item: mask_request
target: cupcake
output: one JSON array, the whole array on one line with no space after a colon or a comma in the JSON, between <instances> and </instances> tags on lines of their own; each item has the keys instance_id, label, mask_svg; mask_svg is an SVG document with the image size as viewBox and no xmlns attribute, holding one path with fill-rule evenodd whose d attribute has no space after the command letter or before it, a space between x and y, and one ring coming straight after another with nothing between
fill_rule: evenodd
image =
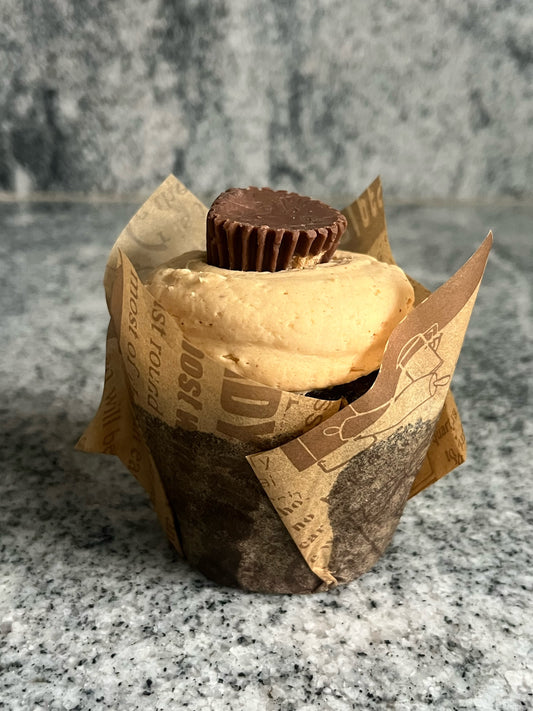
<instances>
[{"instance_id":1,"label":"cupcake","mask_svg":"<svg viewBox=\"0 0 533 711\"><path fill-rule=\"evenodd\" d=\"M371 386L391 332L413 307L414 290L401 269L365 255L335 250L346 227L346 219L340 212L319 201L285 191L251 188L228 190L216 199L207 215L206 250L184 253L162 264L146 277L145 285L158 304L172 316L188 344L226 370L244 379L278 390L311 395L318 400L352 400ZM309 570L247 463L245 456L282 443L278 436L256 439L253 432L239 439L176 427L171 430L139 410L138 416L178 520L185 554L193 564L216 581L262 592L309 592L321 586L321 581Z\"/></svg>"},{"instance_id":2,"label":"cupcake","mask_svg":"<svg viewBox=\"0 0 533 711\"><path fill-rule=\"evenodd\" d=\"M354 579L372 567L391 539L410 492L429 485L464 459L464 437L449 385L490 246L488 238L471 260L432 296L395 266L389 250L379 178L342 214L317 200L265 188L231 189L217 198L208 212L172 175L162 184L121 233L110 255L104 280L111 319L107 340L106 375L101 405L77 447L117 455L147 490L169 540L192 565L219 583L257 592L311 594ZM352 251L337 248L347 224ZM438 424L439 439L431 440Z\"/></svg>"}]
</instances>

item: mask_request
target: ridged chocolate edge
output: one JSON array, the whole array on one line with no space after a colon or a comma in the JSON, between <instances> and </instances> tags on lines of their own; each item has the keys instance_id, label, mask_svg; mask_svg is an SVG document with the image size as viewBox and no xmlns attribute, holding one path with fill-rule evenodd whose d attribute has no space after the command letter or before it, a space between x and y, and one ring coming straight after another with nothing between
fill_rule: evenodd
<instances>
[{"instance_id":1,"label":"ridged chocolate edge","mask_svg":"<svg viewBox=\"0 0 533 711\"><path fill-rule=\"evenodd\" d=\"M219 216L211 209L207 216L206 232L207 264L233 270L250 271L277 271L305 266L307 261L313 264L326 262L331 259L347 226L347 220L340 212L332 225L314 230L273 229L266 226L253 226Z\"/></svg>"}]
</instances>

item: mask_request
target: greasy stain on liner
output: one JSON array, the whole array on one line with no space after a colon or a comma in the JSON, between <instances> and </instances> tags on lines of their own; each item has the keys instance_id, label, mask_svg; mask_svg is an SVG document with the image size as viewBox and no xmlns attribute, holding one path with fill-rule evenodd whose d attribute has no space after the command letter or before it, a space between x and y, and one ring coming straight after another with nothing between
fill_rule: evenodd
<instances>
[{"instance_id":1,"label":"greasy stain on liner","mask_svg":"<svg viewBox=\"0 0 533 711\"><path fill-rule=\"evenodd\" d=\"M257 451L257 445L218 438L213 434L171 427L142 408L135 407L135 414L162 480L170 505L179 524L180 539L186 559L195 567L217 583L258 592L300 593L313 591L322 583L308 566L271 503L245 457ZM280 438L273 438L266 448L281 445Z\"/></svg>"},{"instance_id":2,"label":"greasy stain on liner","mask_svg":"<svg viewBox=\"0 0 533 711\"><path fill-rule=\"evenodd\" d=\"M349 582L370 569L381 556L391 540L407 500L412 483L421 466L435 429L436 422L419 420L415 423L400 427L386 439L378 441L352 458L339 474L328 497L328 515L333 533L333 541L330 560L330 569L339 583ZM382 476L384 471L388 473L387 477Z\"/></svg>"}]
</instances>

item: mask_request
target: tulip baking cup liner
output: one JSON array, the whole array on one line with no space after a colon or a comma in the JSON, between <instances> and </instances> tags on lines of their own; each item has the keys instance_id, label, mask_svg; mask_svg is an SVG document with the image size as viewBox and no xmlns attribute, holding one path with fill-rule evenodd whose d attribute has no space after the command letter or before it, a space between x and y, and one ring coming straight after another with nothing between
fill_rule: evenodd
<instances>
[{"instance_id":1,"label":"tulip baking cup liner","mask_svg":"<svg viewBox=\"0 0 533 711\"><path fill-rule=\"evenodd\" d=\"M408 499L465 461L466 441L456 406L449 387L492 243L490 233L472 257L444 284L432 294L412 279L417 307L392 331L378 376L369 390L355 401L321 399L275 389L244 378L221 366L184 338L177 323L150 294L141 280L151 269L185 251L204 248L207 208L173 176L169 176L133 217L118 238L110 254L103 283L110 314L103 395L98 411L77 445L79 450L117 455L148 492L163 529L178 552L212 580L251 591L277 593L307 593L323 591L352 580L369 570L386 550ZM394 264L387 235L380 178L344 211L349 227L340 246Z\"/></svg>"}]
</instances>

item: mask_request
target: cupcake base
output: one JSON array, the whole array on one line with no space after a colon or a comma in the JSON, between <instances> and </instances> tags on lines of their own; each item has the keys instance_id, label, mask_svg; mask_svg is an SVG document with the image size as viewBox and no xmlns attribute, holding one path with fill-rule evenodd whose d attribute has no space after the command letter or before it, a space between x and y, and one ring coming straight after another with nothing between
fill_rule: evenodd
<instances>
[{"instance_id":1,"label":"cupcake base","mask_svg":"<svg viewBox=\"0 0 533 711\"><path fill-rule=\"evenodd\" d=\"M138 406L135 414L160 476L174 516L176 529L184 555L190 564L218 584L240 588L252 592L284 594L291 593L313 593L324 589L323 581L311 571L245 457L257 452L257 445L223 439L214 434L171 427ZM343 398L348 402L352 402L366 392L375 380L377 372L350 383L327 389L311 391L306 396L332 400ZM285 442L277 437L264 446L265 451L279 446Z\"/></svg>"},{"instance_id":2,"label":"cupcake base","mask_svg":"<svg viewBox=\"0 0 533 711\"><path fill-rule=\"evenodd\" d=\"M375 381L379 372L377 370L367 375L359 378L351 382L335 386L328 388L312 390L305 393L306 396L325 400L335 400L344 399L349 404L353 402L367 392L371 388Z\"/></svg>"},{"instance_id":3,"label":"cupcake base","mask_svg":"<svg viewBox=\"0 0 533 711\"><path fill-rule=\"evenodd\" d=\"M185 557L192 566L219 584L241 588L248 591L268 593L311 593L321 586L322 581L310 570L246 459L246 455L257 452L257 446L221 439L210 433L188 431L178 427L170 427L141 408L136 408L136 416L159 473L174 515L176 528ZM275 447L283 442L273 441L267 448Z\"/></svg>"}]
</instances>

